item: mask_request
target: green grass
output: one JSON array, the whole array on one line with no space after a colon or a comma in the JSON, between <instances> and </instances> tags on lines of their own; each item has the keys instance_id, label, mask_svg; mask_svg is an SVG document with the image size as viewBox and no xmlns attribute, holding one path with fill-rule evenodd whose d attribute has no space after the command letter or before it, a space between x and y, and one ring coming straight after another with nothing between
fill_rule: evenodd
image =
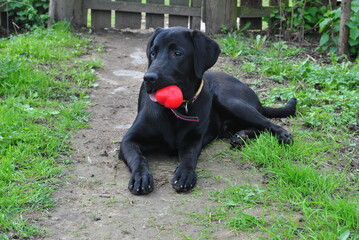
<instances>
[{"instance_id":1,"label":"green grass","mask_svg":"<svg viewBox=\"0 0 359 240\"><path fill-rule=\"evenodd\" d=\"M56 187L57 177L61 172L60 164L63 155L70 152L68 140L72 131L86 126L88 100L86 94L86 88L90 87L95 78L93 67L99 66L99 61L80 61L75 58L87 51L89 40L72 35L68 23L60 22L48 30L37 30L31 33L16 36L0 40L0 239L24 238L42 234L43 230L33 225L28 221L26 216L29 212L46 210L54 205L50 197Z\"/></svg>"},{"instance_id":2,"label":"green grass","mask_svg":"<svg viewBox=\"0 0 359 240\"><path fill-rule=\"evenodd\" d=\"M249 142L240 151L234 150L228 150L226 154L239 161L251 164L258 168L265 178L265 183L229 186L223 190L211 193L209 197L218 203L218 208L207 209L206 215L196 215L197 220L205 222L220 222L234 231L263 232L263 239L335 239L345 233L349 233L350 239L356 239L359 235L359 220L358 195L359 185L357 180L351 178L346 166L339 170L327 168L327 158L334 155L340 147L329 142L315 140L306 133L297 133L295 143L291 146L285 146L278 144L276 138L265 132L256 139ZM260 214L253 214L253 209L259 210ZM344 159L337 159L338 162Z\"/></svg>"},{"instance_id":3,"label":"green grass","mask_svg":"<svg viewBox=\"0 0 359 240\"><path fill-rule=\"evenodd\" d=\"M274 85L281 87L272 88L263 102L268 105L274 105L281 101L285 101L292 97L298 97L298 116L290 120L295 141L293 145L287 146L278 144L277 139L269 134L265 133L250 141L240 150L228 150L216 155L225 155L240 162L254 166L263 177L263 182L243 185L230 185L222 191L212 192L208 197L219 204L216 208L207 209L205 214L193 214L195 220L206 226L210 223L219 223L236 232L261 239L359 239L359 172L350 165L352 161L357 161L358 148L354 129L358 127L359 91L359 62L343 62L331 54L327 59L314 61L307 57L305 50L290 46L283 42L270 43L265 37L246 38L239 33L231 33L220 39L223 53L237 60L238 66L229 69L232 74L241 77L253 78L253 88L261 89L263 78L269 85L272 80ZM345 151L346 147L354 150Z\"/></svg>"}]
</instances>

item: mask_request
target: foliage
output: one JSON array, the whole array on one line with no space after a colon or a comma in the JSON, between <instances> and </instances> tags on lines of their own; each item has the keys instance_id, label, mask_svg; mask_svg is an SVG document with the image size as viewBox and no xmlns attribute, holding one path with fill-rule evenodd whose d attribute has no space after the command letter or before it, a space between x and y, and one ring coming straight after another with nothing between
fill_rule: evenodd
<instances>
[{"instance_id":1,"label":"foliage","mask_svg":"<svg viewBox=\"0 0 359 240\"><path fill-rule=\"evenodd\" d=\"M358 80L359 78L359 62L355 63L345 62L340 63L338 58L331 54L332 64L323 65L306 59L292 58L300 53L302 49L289 46L284 42L266 43L262 43L258 44L258 37L249 41L240 34L231 33L221 40L223 53L233 57L241 57L245 60L241 68L244 71L255 72L271 79L279 83L286 83L287 87L274 88L269 94L269 98L265 99L266 103L273 103L278 100L285 101L292 97L296 97L300 100L298 110L302 120L307 126L315 128L331 128L334 126L345 131L351 125L358 124L357 115L358 113L354 110L359 108Z\"/></svg>"},{"instance_id":2,"label":"foliage","mask_svg":"<svg viewBox=\"0 0 359 240\"><path fill-rule=\"evenodd\" d=\"M323 15L328 7L323 5L322 1L318 0L311 1L303 0L296 1L292 1L292 6L281 6L281 9L275 10L267 17L263 19L268 22L269 27L272 32L275 28L285 32L296 33L304 34L304 31L312 31L317 28L317 23L321 20Z\"/></svg>"},{"instance_id":3,"label":"foliage","mask_svg":"<svg viewBox=\"0 0 359 240\"><path fill-rule=\"evenodd\" d=\"M7 40L0 40L0 239L29 238L34 235L41 234L42 230L28 223L26 216L28 211L46 210L54 205L50 197L61 169L58 163L67 161L63 155L70 151L67 140L70 136L71 130L86 126L88 115L85 110L88 104L86 90L95 79L93 68L99 65L99 61L74 61L75 57L87 50L88 40L79 38L70 33L69 23L59 22L50 29L46 30L39 29L31 33L14 36Z\"/></svg>"},{"instance_id":4,"label":"foliage","mask_svg":"<svg viewBox=\"0 0 359 240\"><path fill-rule=\"evenodd\" d=\"M333 53L337 52L337 48L339 37L339 29L340 23L341 9L339 8L334 10L330 10L325 13L319 24L320 27L319 32L322 33L319 45L319 49L324 51L328 50ZM359 58L359 0L353 0L351 5L352 13L351 11L350 21L346 23L346 24L349 29L349 47L350 55L355 58Z\"/></svg>"},{"instance_id":5,"label":"foliage","mask_svg":"<svg viewBox=\"0 0 359 240\"><path fill-rule=\"evenodd\" d=\"M232 32L227 34L227 37L222 40L222 44L226 47L222 48L222 53L223 53L233 58L235 58L249 51L250 49L248 45L247 45L245 41L242 41L242 36L241 34L236 32Z\"/></svg>"},{"instance_id":6,"label":"foliage","mask_svg":"<svg viewBox=\"0 0 359 240\"><path fill-rule=\"evenodd\" d=\"M11 20L20 28L31 29L34 27L44 27L48 16L49 0L20 0L22 1L5 0L3 4L7 3L5 11L7 11Z\"/></svg>"},{"instance_id":7,"label":"foliage","mask_svg":"<svg viewBox=\"0 0 359 240\"><path fill-rule=\"evenodd\" d=\"M248 45L248 44L243 36L241 32L231 32L227 34L227 37L222 39L222 44L226 47L222 48L222 53L223 53L233 58L234 58L250 53L256 54L264 45L267 39L266 36L257 35L253 42L252 46Z\"/></svg>"},{"instance_id":8,"label":"foliage","mask_svg":"<svg viewBox=\"0 0 359 240\"><path fill-rule=\"evenodd\" d=\"M297 1L292 1L292 6L281 6L281 8L272 12L269 17L263 19L268 22L269 30L279 29L284 37L284 40L303 40L305 33L317 30L322 34L319 45L319 50L332 52L332 53L336 52L339 38L339 29L341 12L341 8L330 9L326 6L323 6L322 1L318 0L312 1L301 0ZM350 30L349 36L350 54L353 58L357 58L359 53L359 29L358 25L359 19L359 0L352 0L352 11L350 21L346 24Z\"/></svg>"}]
</instances>

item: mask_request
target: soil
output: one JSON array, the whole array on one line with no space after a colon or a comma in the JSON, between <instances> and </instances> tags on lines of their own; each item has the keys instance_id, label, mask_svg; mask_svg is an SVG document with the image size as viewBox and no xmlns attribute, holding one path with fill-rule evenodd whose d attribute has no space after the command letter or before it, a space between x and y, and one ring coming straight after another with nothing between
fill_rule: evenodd
<instances>
[{"instance_id":1,"label":"soil","mask_svg":"<svg viewBox=\"0 0 359 240\"><path fill-rule=\"evenodd\" d=\"M100 59L104 65L98 72L97 87L93 88L90 94L91 102L89 127L75 133L72 142L74 152L68 158L73 164L66 165L62 178L65 182L54 193L53 198L56 203L56 207L40 217L33 219L37 225L44 227L48 234L40 239L184 239L200 238L205 235L211 239L248 239L255 238L256 233L236 234L223 226L215 223L209 227L198 223L191 214L203 213L207 209L217 205L207 197L210 192L221 189L231 184L257 183L262 180L256 169L239 163L225 156L217 157L218 153L229 148L228 142L218 140L203 150L199 160L198 167L199 178L197 187L191 192L184 194L176 193L169 182L177 165L177 158L156 154L149 157L149 164L155 179L155 191L145 196L136 196L131 194L127 188L130 173L124 163L117 158L118 144L132 123L137 113L137 99L142 78L147 66L145 51L151 32L108 32L90 35L95 45L104 47L102 54L93 53L84 57ZM254 216L261 213L253 212Z\"/></svg>"}]
</instances>

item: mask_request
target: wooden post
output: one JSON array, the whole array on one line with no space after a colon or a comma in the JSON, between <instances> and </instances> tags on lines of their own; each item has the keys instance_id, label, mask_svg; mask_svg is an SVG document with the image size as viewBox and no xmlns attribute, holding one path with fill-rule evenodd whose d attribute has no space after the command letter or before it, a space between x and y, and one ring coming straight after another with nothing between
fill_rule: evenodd
<instances>
[{"instance_id":1,"label":"wooden post","mask_svg":"<svg viewBox=\"0 0 359 240\"><path fill-rule=\"evenodd\" d=\"M146 12L146 28L151 28L164 27L164 15L162 14L147 14ZM164 0L147 0L147 4L152 4L150 3L157 4L164 4Z\"/></svg>"},{"instance_id":2,"label":"wooden post","mask_svg":"<svg viewBox=\"0 0 359 240\"><path fill-rule=\"evenodd\" d=\"M262 18L240 18L240 28L241 28L245 27L247 23L250 23L249 30L262 30ZM262 0L241 0L240 2L240 6L243 7L262 7Z\"/></svg>"},{"instance_id":3,"label":"wooden post","mask_svg":"<svg viewBox=\"0 0 359 240\"><path fill-rule=\"evenodd\" d=\"M222 1L214 0L205 0L206 2L205 18L206 22L206 33L210 34L219 33L222 26L224 26L231 31L236 29L237 9L237 0L220 0Z\"/></svg>"},{"instance_id":4,"label":"wooden post","mask_svg":"<svg viewBox=\"0 0 359 240\"><path fill-rule=\"evenodd\" d=\"M52 0L52 8L55 8L55 10L51 9L48 9L55 12L54 15L54 19L57 21L66 20L70 22L73 20L74 16L73 17L74 4L74 0L67 0L66 2L61 0Z\"/></svg>"},{"instance_id":5,"label":"wooden post","mask_svg":"<svg viewBox=\"0 0 359 240\"><path fill-rule=\"evenodd\" d=\"M342 0L341 7L340 27L339 32L338 51L338 55L342 55L344 54L349 55L349 46L348 42L349 38L349 29L347 25L346 27L346 23L350 20L351 4L351 0Z\"/></svg>"},{"instance_id":6,"label":"wooden post","mask_svg":"<svg viewBox=\"0 0 359 240\"><path fill-rule=\"evenodd\" d=\"M77 25L83 26L87 26L87 19L88 9L85 9L84 6L84 1L87 1L85 0L75 0L74 3L74 9L73 13L74 15L74 19L73 23Z\"/></svg>"},{"instance_id":7,"label":"wooden post","mask_svg":"<svg viewBox=\"0 0 359 240\"><path fill-rule=\"evenodd\" d=\"M49 16L48 27L51 26L52 21L56 21L67 20L67 21L77 25L86 25L86 21L85 18L87 17L87 13L83 7L83 1L85 0L65 0L67 1L59 0L50 0L49 11Z\"/></svg>"}]
</instances>

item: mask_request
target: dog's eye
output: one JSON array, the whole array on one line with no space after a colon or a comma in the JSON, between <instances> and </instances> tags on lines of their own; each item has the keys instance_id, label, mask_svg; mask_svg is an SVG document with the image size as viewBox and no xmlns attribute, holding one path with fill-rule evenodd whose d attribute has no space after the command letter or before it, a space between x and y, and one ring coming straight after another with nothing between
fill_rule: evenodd
<instances>
[{"instance_id":1,"label":"dog's eye","mask_svg":"<svg viewBox=\"0 0 359 240\"><path fill-rule=\"evenodd\" d=\"M182 53L178 51L175 51L174 54L176 57L182 56Z\"/></svg>"}]
</instances>

